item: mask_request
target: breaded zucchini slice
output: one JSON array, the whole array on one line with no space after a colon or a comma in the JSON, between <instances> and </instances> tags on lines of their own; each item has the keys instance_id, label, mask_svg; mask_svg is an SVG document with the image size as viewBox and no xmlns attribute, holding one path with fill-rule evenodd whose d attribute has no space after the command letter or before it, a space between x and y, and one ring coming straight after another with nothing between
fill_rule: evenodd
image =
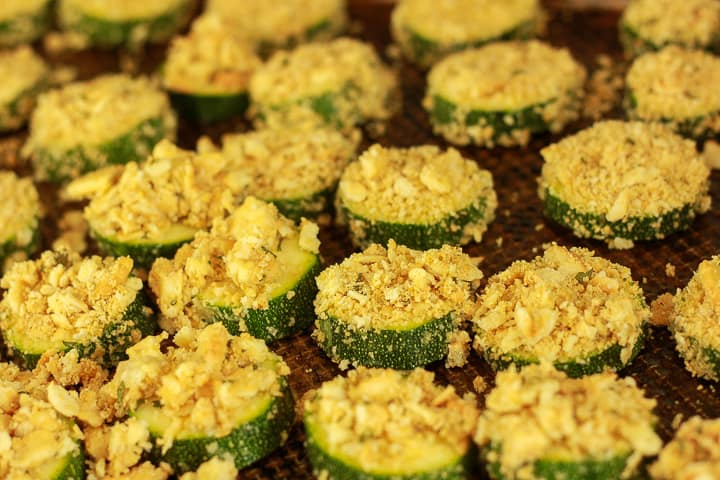
<instances>
[{"instance_id":1,"label":"breaded zucchini slice","mask_svg":"<svg viewBox=\"0 0 720 480\"><path fill-rule=\"evenodd\" d=\"M434 374L423 369L401 372L389 369L369 369L362 367L348 372L347 377L338 376L305 395L303 410L307 449L315 476L332 480L458 480L470 478L475 454L471 438L478 416L478 411L473 397L460 398L452 386L442 387L434 383Z\"/></svg>"},{"instance_id":2,"label":"breaded zucchini slice","mask_svg":"<svg viewBox=\"0 0 720 480\"><path fill-rule=\"evenodd\" d=\"M423 67L429 67L436 62L451 53L470 48L475 48L496 41L531 39L544 29L544 13L538 0L508 0L501 2L490 0L401 0L394 8L391 19L391 29L393 37L400 47L406 58Z\"/></svg>"},{"instance_id":3,"label":"breaded zucchini slice","mask_svg":"<svg viewBox=\"0 0 720 480\"><path fill-rule=\"evenodd\" d=\"M173 336L173 346L161 349L161 344L168 336L166 332L143 340L128 350L128 360L120 363L112 380L105 389L115 394L119 406L148 427L153 445L150 455L155 463L167 462L177 475L194 470L213 457L232 459L239 470L264 457L285 442L295 417L295 404L287 380L290 370L281 357L271 352L263 342L245 333L233 337L221 324L212 324L200 330L184 327Z\"/></svg>"},{"instance_id":4,"label":"breaded zucchini slice","mask_svg":"<svg viewBox=\"0 0 720 480\"><path fill-rule=\"evenodd\" d=\"M235 191L244 196L251 195L274 204L283 215L297 222L303 217L313 219L332 210L332 199L339 179L345 167L355 158L357 145L360 139L359 131L347 137L334 129L320 128L311 130L297 129L263 129L240 134L227 134L222 137L222 146L220 150L205 137L198 142L198 151L220 152L229 162Z\"/></svg>"},{"instance_id":5,"label":"breaded zucchini slice","mask_svg":"<svg viewBox=\"0 0 720 480\"><path fill-rule=\"evenodd\" d=\"M249 103L248 88L251 75L260 66L261 62L252 49L251 44L216 15L205 15L194 21L190 34L174 38L169 48L167 58L161 70L162 84L169 95L173 106L182 117L199 124L207 124L243 114Z\"/></svg>"},{"instance_id":6,"label":"breaded zucchini slice","mask_svg":"<svg viewBox=\"0 0 720 480\"><path fill-rule=\"evenodd\" d=\"M278 51L253 76L250 83L250 94L252 101L250 113L257 127L288 128L308 126L327 126L349 131L353 126L376 120L387 120L394 111L397 80L390 68L384 65L371 45L349 38L341 38L333 41L313 43L301 46L291 51Z\"/></svg>"},{"instance_id":7,"label":"breaded zucchini slice","mask_svg":"<svg viewBox=\"0 0 720 480\"><path fill-rule=\"evenodd\" d=\"M632 280L630 269L593 255L592 251L581 248L566 248L553 244L532 261L518 260L504 271L491 277L477 303L477 309L472 320L475 332L474 348L496 369L503 369L513 364L521 366L546 360L573 378L609 370L620 370L632 361L643 347L650 313L639 284Z\"/></svg>"},{"instance_id":8,"label":"breaded zucchini slice","mask_svg":"<svg viewBox=\"0 0 720 480\"><path fill-rule=\"evenodd\" d=\"M171 37L187 23L194 7L194 0L58 0L58 23L64 31L82 35L90 46L107 47L125 46L131 48L141 46L147 43L155 43L167 41Z\"/></svg>"},{"instance_id":9,"label":"breaded zucchini slice","mask_svg":"<svg viewBox=\"0 0 720 480\"><path fill-rule=\"evenodd\" d=\"M45 87L49 73L49 69L43 60L29 46L23 46L10 50L0 51L0 132L16 130L25 124L35 106L38 93Z\"/></svg>"},{"instance_id":10,"label":"breaded zucchini slice","mask_svg":"<svg viewBox=\"0 0 720 480\"><path fill-rule=\"evenodd\" d=\"M63 416L47 401L35 397L26 391L22 382L1 378L0 383L3 393L0 408L3 412L3 429L0 433L3 443L3 451L0 460L0 477L7 479L60 480L84 480L85 474L84 455L81 441L84 436L74 421Z\"/></svg>"},{"instance_id":11,"label":"breaded zucchini slice","mask_svg":"<svg viewBox=\"0 0 720 480\"><path fill-rule=\"evenodd\" d=\"M23 155L32 159L36 179L42 181L63 182L104 166L144 160L154 146L164 138L175 138L176 121L166 95L158 89L147 78L132 78L124 74L101 75L89 81L72 83L39 95L37 107L31 116L29 137L22 151Z\"/></svg>"},{"instance_id":12,"label":"breaded zucchini slice","mask_svg":"<svg viewBox=\"0 0 720 480\"><path fill-rule=\"evenodd\" d=\"M200 327L208 323L222 322L231 333L247 332L266 341L283 338L306 328L314 319L312 303L316 293L315 278L321 267L318 251L320 243L317 237L319 230L316 224L303 220L299 226L279 213L274 206L249 196L228 218L216 221L209 232L199 232L192 242L180 248L173 259L157 259L149 275L149 282L161 312L161 326L172 333L185 326Z\"/></svg>"},{"instance_id":13,"label":"breaded zucchini slice","mask_svg":"<svg viewBox=\"0 0 720 480\"><path fill-rule=\"evenodd\" d=\"M52 1L48 0L3 0L0 4L0 47L11 47L22 44L33 42L45 33L50 26Z\"/></svg>"},{"instance_id":14,"label":"breaded zucchini slice","mask_svg":"<svg viewBox=\"0 0 720 480\"><path fill-rule=\"evenodd\" d=\"M578 118L586 75L584 67L574 60L568 50L555 48L542 42L533 40L526 42L498 42L451 55L434 66L428 74L428 83L423 105L428 112L434 132L452 143L460 145L473 144L490 147L497 145L504 146L526 145L533 134L549 131L557 134L570 122Z\"/></svg>"},{"instance_id":15,"label":"breaded zucchini slice","mask_svg":"<svg viewBox=\"0 0 720 480\"><path fill-rule=\"evenodd\" d=\"M546 480L567 479L592 479L615 480L637 477L643 458L656 455L662 447L662 441L653 429L658 418L652 413L657 401L646 397L632 377L618 378L613 373L607 372L576 379L569 377L546 364L527 366L519 371L512 368L497 374L495 387L486 398L486 408L480 416L475 437L491 478L495 480L532 479Z\"/></svg>"},{"instance_id":16,"label":"breaded zucchini slice","mask_svg":"<svg viewBox=\"0 0 720 480\"><path fill-rule=\"evenodd\" d=\"M720 329L716 326L720 315L720 256L715 256L700 263L695 273L686 286L675 295L673 310L668 326L676 341L676 348L683 359L687 370L695 376L716 381L720 381Z\"/></svg>"},{"instance_id":17,"label":"breaded zucchini slice","mask_svg":"<svg viewBox=\"0 0 720 480\"><path fill-rule=\"evenodd\" d=\"M310 41L326 41L332 39L346 29L348 21L346 0L314 0L310 2L303 0L276 0L272 2L266 2L251 0L207 0L204 12L220 16L224 21L254 44L259 52L266 55L277 49L291 48Z\"/></svg>"},{"instance_id":18,"label":"breaded zucchini slice","mask_svg":"<svg viewBox=\"0 0 720 480\"><path fill-rule=\"evenodd\" d=\"M198 154L180 149L164 140L154 148L151 156L141 164L131 163L94 172L72 182L65 188L65 196L72 199L90 198L90 202L83 212L89 225L91 235L96 241L100 250L107 255L132 257L138 267L149 268L157 257L172 257L180 246L192 240L197 231L209 229L214 219L222 217L233 204L222 159L217 153Z\"/></svg>"},{"instance_id":19,"label":"breaded zucchini slice","mask_svg":"<svg viewBox=\"0 0 720 480\"><path fill-rule=\"evenodd\" d=\"M473 261L459 248L446 245L439 249L423 251L411 250L390 240L387 249L375 243L364 251L352 255L339 264L328 267L317 278L318 294L315 300L316 326L313 336L327 355L344 369L347 365L404 369L411 369L447 357L452 340L461 329L471 307L474 289L482 274Z\"/></svg>"},{"instance_id":20,"label":"breaded zucchini slice","mask_svg":"<svg viewBox=\"0 0 720 480\"><path fill-rule=\"evenodd\" d=\"M659 52L651 52L643 55L635 60L627 74L624 107L629 119L664 123L677 133L688 138L701 141L708 139L717 139L720 135L720 96L714 79L720 78L720 59L709 53L699 50L688 50L678 46L667 46Z\"/></svg>"},{"instance_id":21,"label":"breaded zucchini slice","mask_svg":"<svg viewBox=\"0 0 720 480\"><path fill-rule=\"evenodd\" d=\"M570 229L579 237L605 240L611 247L630 248L636 240L662 239L669 234L689 228L697 214L706 212L710 208L709 185L709 168L697 152L694 142L676 135L666 125L637 122L604 121L542 149L541 153L545 161L539 181L539 194L544 203L544 212L547 217Z\"/></svg>"},{"instance_id":22,"label":"breaded zucchini slice","mask_svg":"<svg viewBox=\"0 0 720 480\"><path fill-rule=\"evenodd\" d=\"M37 251L40 245L39 219L43 215L37 191L30 178L19 178L12 171L0 171L0 273L2 272L5 261L10 258L14 260L25 260Z\"/></svg>"},{"instance_id":23,"label":"breaded zucchini slice","mask_svg":"<svg viewBox=\"0 0 720 480\"><path fill-rule=\"evenodd\" d=\"M474 161L464 158L453 148L444 151L434 146L423 146L408 148L385 148L376 143L363 153L357 162L350 164L343 173L338 187L337 204L339 223L347 223L353 243L364 248L373 243L387 245L390 239L408 247L422 250L441 247L445 244L462 245L472 241L479 242L489 223L494 219L497 200L490 172L478 167Z\"/></svg>"},{"instance_id":24,"label":"breaded zucchini slice","mask_svg":"<svg viewBox=\"0 0 720 480\"><path fill-rule=\"evenodd\" d=\"M142 281L131 274L133 263L129 257L103 259L97 256L82 258L75 251L45 251L38 260L14 263L0 281L0 287L7 290L0 302L0 330L10 355L14 361L25 368L32 369L45 352L62 352L74 349L83 357L90 357L110 367L125 357L125 350L145 336L153 333L156 327L155 320L142 292Z\"/></svg>"},{"instance_id":25,"label":"breaded zucchini slice","mask_svg":"<svg viewBox=\"0 0 720 480\"><path fill-rule=\"evenodd\" d=\"M628 57L635 57L649 51L659 50L668 45L678 45L684 47L711 50L717 50L720 42L720 2L713 0L630 0L621 17L619 26L620 40Z\"/></svg>"},{"instance_id":26,"label":"breaded zucchini slice","mask_svg":"<svg viewBox=\"0 0 720 480\"><path fill-rule=\"evenodd\" d=\"M715 478L720 472L720 451L717 447L717 440L720 436L720 419L703 419L697 416L693 416L680 425L672 440L664 446L657 459L649 468L650 477L655 480L671 480L685 478Z\"/></svg>"}]
</instances>

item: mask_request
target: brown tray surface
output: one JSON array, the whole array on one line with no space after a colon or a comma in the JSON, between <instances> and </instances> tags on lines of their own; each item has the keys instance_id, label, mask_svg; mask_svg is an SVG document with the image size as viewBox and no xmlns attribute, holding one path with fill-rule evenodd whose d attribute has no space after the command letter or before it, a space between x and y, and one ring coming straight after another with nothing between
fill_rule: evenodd
<instances>
[{"instance_id":1,"label":"brown tray surface","mask_svg":"<svg viewBox=\"0 0 720 480\"><path fill-rule=\"evenodd\" d=\"M468 246L465 250L471 255L484 257L481 268L486 278L504 269L516 259L531 259L542 251L541 244L554 241L562 245L586 247L611 260L631 268L634 278L640 281L649 303L663 292L672 292L685 285L700 261L720 251L720 173L712 174L713 210L698 218L690 230L659 241L641 243L629 251L608 250L603 243L577 239L566 230L544 219L536 188L542 162L538 150L561 137L546 135L533 140L528 148L491 150L469 147L460 150L493 173L499 201L498 215L481 243ZM635 378L647 395L657 399L658 432L666 441L673 435L672 421L677 414L720 417L720 403L714 383L696 380L685 370L666 329L654 328L645 348L631 366L621 373ZM558 2L549 2L551 14L547 39L555 45L568 47L592 71L597 54L606 53L620 62L621 54L616 31L618 12L607 10L579 10L557 7ZM374 139L384 145L409 146L429 143L447 146L442 140L433 136L426 115L420 106L425 84L423 72L401 62L400 69L403 91L403 111L391 120L385 133ZM296 398L341 373L309 336L308 332L270 345L291 367L290 383ZM239 474L242 479L312 479L311 468L303 448L304 432L298 421L284 447ZM376 2L352 2L351 15L362 27L359 36L375 44L382 53L390 41L388 26L390 5ZM479 374L492 386L493 374L488 364L473 351L467 366L448 370L440 362L429 366L440 383L454 385L460 393L473 391L472 381ZM115 53L85 52L52 56L52 62L77 66L81 79L103 71L117 70L119 56ZM346 234L342 229L331 225L321 229L322 253L327 264L338 262L353 251ZM182 123L178 143L191 149L200 135L207 134L216 139L225 132L249 128L246 122L238 120L203 130ZM49 212L44 231L45 246L51 244L59 212L54 189L44 186L43 197ZM154 48L142 60L141 70L150 71L162 58L163 48ZM0 160L13 157L13 143L26 135L0 137L0 141L12 146L0 149ZM667 262L675 266L676 275L670 278L665 272ZM586 126L585 122L571 126L569 133Z\"/></svg>"}]
</instances>

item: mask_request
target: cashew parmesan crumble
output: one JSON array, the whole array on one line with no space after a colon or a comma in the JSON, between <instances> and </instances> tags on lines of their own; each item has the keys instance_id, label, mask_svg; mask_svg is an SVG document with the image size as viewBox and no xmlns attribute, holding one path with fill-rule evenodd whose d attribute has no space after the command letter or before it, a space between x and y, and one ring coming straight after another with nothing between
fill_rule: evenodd
<instances>
[{"instance_id":1,"label":"cashew parmesan crumble","mask_svg":"<svg viewBox=\"0 0 720 480\"><path fill-rule=\"evenodd\" d=\"M413 250L397 244L391 240L386 249L375 243L362 252L351 255L339 264L328 267L316 278L319 292L315 300L315 310L319 318L334 317L359 328L382 329L400 329L451 314L455 315L457 323L461 323L473 309L473 292L483 274L471 259L459 248L446 245L441 248L424 251Z\"/></svg>"},{"instance_id":2,"label":"cashew parmesan crumble","mask_svg":"<svg viewBox=\"0 0 720 480\"><path fill-rule=\"evenodd\" d=\"M355 125L373 120L386 120L392 115L395 91L399 84L394 72L384 65L371 45L351 38L341 38L336 40L303 45L291 51L280 51L273 55L266 64L257 70L250 83L250 93L253 103L251 110L256 126L284 127L322 126L327 125L348 129Z\"/></svg>"},{"instance_id":3,"label":"cashew parmesan crumble","mask_svg":"<svg viewBox=\"0 0 720 480\"><path fill-rule=\"evenodd\" d=\"M660 453L657 460L649 467L650 477L656 480L692 480L720 478L720 428L720 419L703 419L697 416L693 416L681 425L673 438L663 449Z\"/></svg>"},{"instance_id":4,"label":"cashew parmesan crumble","mask_svg":"<svg viewBox=\"0 0 720 480\"><path fill-rule=\"evenodd\" d=\"M614 121L600 121L593 126L540 150L545 162L539 180L539 195L546 203L546 214L572 229L576 236L610 240L616 239L629 240L661 238L679 229L687 228L696 214L705 212L710 208L709 183L709 169L697 151L694 142L682 138L662 124Z\"/></svg>"},{"instance_id":5,"label":"cashew parmesan crumble","mask_svg":"<svg viewBox=\"0 0 720 480\"><path fill-rule=\"evenodd\" d=\"M120 363L111 381L103 389L113 393L121 410L131 412L143 404L157 404L168 424L157 441L165 453L175 440L203 436L224 437L237 427L237 419L245 414L245 409L253 405L261 397L279 397L283 395L281 381L291 372L283 360L267 348L264 342L244 333L239 336L231 336L221 324L216 323L199 330L186 327L179 330L173 337L174 346L161 349L161 344L169 335L165 332L156 336L147 337L127 350L129 359Z\"/></svg>"},{"instance_id":6,"label":"cashew parmesan crumble","mask_svg":"<svg viewBox=\"0 0 720 480\"><path fill-rule=\"evenodd\" d=\"M428 74L428 86L422 106L430 113L434 132L452 143L463 145L471 143L491 147L497 144L503 146L526 145L532 133L548 130L557 134L568 123L578 118L586 75L584 67L574 60L567 49L559 49L542 42L533 40L526 42L499 42L454 54L436 64Z\"/></svg>"},{"instance_id":7,"label":"cashew parmesan crumble","mask_svg":"<svg viewBox=\"0 0 720 480\"><path fill-rule=\"evenodd\" d=\"M254 52L251 45L237 32L215 15L205 15L198 18L193 24L189 35L175 38L170 45L167 58L162 71L162 84L167 89L182 93L212 95L241 93L247 90L252 73L260 66L261 62Z\"/></svg>"},{"instance_id":8,"label":"cashew parmesan crumble","mask_svg":"<svg viewBox=\"0 0 720 480\"><path fill-rule=\"evenodd\" d=\"M52 177L77 177L80 173L107 165L110 157L116 163L144 159L151 151L155 143L147 144L152 139L175 138L176 121L166 95L159 90L146 78L132 78L123 74L107 74L82 82L75 82L42 94L38 98L38 105L32 115L30 123L30 134L22 152L24 156L33 158L36 178L40 180L53 179ZM123 149L122 159L117 152L109 149L112 143L114 149ZM123 142L122 147L113 142Z\"/></svg>"},{"instance_id":9,"label":"cashew parmesan crumble","mask_svg":"<svg viewBox=\"0 0 720 480\"><path fill-rule=\"evenodd\" d=\"M2 270L4 257L14 251L27 249L31 246L39 228L39 220L42 211L37 190L29 178L18 178L14 172L8 171L0 171L0 273Z\"/></svg>"},{"instance_id":10,"label":"cashew parmesan crumble","mask_svg":"<svg viewBox=\"0 0 720 480\"><path fill-rule=\"evenodd\" d=\"M214 457L200 465L196 472L189 472L182 475L179 480L232 480L236 479L238 475L238 471L232 459L221 459L217 457Z\"/></svg>"},{"instance_id":11,"label":"cashew parmesan crumble","mask_svg":"<svg viewBox=\"0 0 720 480\"><path fill-rule=\"evenodd\" d=\"M142 281L130 274L134 264L129 257L111 258L92 257L82 258L75 251L45 251L38 260L15 263L0 280L0 287L7 290L0 304L0 326L4 337L14 348L42 346L41 352L46 350L63 349L67 343L77 343L82 345L95 342L109 325L121 322L125 311L142 288Z\"/></svg>"},{"instance_id":12,"label":"cashew parmesan crumble","mask_svg":"<svg viewBox=\"0 0 720 480\"><path fill-rule=\"evenodd\" d=\"M539 0L508 0L501 2L490 0L401 0L393 10L391 24L393 37L407 57L425 67L429 66L451 52L501 39L532 37L544 26L544 16Z\"/></svg>"},{"instance_id":13,"label":"cashew parmesan crumble","mask_svg":"<svg viewBox=\"0 0 720 480\"><path fill-rule=\"evenodd\" d=\"M669 44L676 44L690 48L713 48L720 37L720 2L716 0L630 0L620 20L621 38L627 55L636 56L649 50L655 50Z\"/></svg>"},{"instance_id":14,"label":"cashew parmesan crumble","mask_svg":"<svg viewBox=\"0 0 720 480\"><path fill-rule=\"evenodd\" d=\"M48 12L50 0L3 0L0 4L0 46L7 47L31 42L43 34L49 24Z\"/></svg>"},{"instance_id":15,"label":"cashew parmesan crumble","mask_svg":"<svg viewBox=\"0 0 720 480\"><path fill-rule=\"evenodd\" d=\"M613 373L603 373L576 379L566 377L564 373L556 371L548 364L527 366L520 371L511 368L497 374L495 387L486 398L486 410L481 414L474 440L486 450L485 457L488 462L496 465L503 477L530 480L539 478L534 471L538 461L560 462L611 461L620 457L626 457L622 479L633 473L643 458L658 454L663 444L653 428L657 420L652 411L656 404L654 399L646 398L632 377L618 378ZM563 472L557 470L555 478L562 478Z\"/></svg>"},{"instance_id":16,"label":"cashew parmesan crumble","mask_svg":"<svg viewBox=\"0 0 720 480\"><path fill-rule=\"evenodd\" d=\"M463 230L458 244L480 241L490 222L494 219L497 202L491 173L478 167L474 161L464 158L454 147L444 151L435 146L423 146L407 148L386 148L376 143L361 155L358 162L350 163L343 173L338 188L337 199L341 221L348 224L355 243L363 245L369 243L365 239L368 222L382 221L390 223L430 225L450 218L448 228L453 231ZM482 202L483 212L481 217L464 224L457 218L458 213L469 208L476 207Z\"/></svg>"},{"instance_id":17,"label":"cashew parmesan crumble","mask_svg":"<svg viewBox=\"0 0 720 480\"><path fill-rule=\"evenodd\" d=\"M160 258L155 261L149 275L149 284L156 297L159 308L162 314L160 324L166 330L174 332L185 326L202 327L208 314L206 302L219 302L223 305L240 308L240 318L248 309L267 309L274 291L287 280L287 266L279 255L279 251L289 242L296 242L300 251L309 254L318 254L320 242L317 238L319 229L315 223L303 219L299 226L281 215L274 206L249 196L229 217L215 221L210 232L198 232L192 242L181 247L172 260ZM242 324L239 330L248 330Z\"/></svg>"},{"instance_id":18,"label":"cashew parmesan crumble","mask_svg":"<svg viewBox=\"0 0 720 480\"><path fill-rule=\"evenodd\" d=\"M710 259L701 262L693 276L688 283L686 287L676 293L673 304L674 308L668 325L676 341L676 348L684 360L686 368L695 376L711 379L716 381L720 380L720 256L715 256Z\"/></svg>"},{"instance_id":19,"label":"cashew parmesan crumble","mask_svg":"<svg viewBox=\"0 0 720 480\"><path fill-rule=\"evenodd\" d=\"M473 347L492 361L527 361L574 362L581 364L614 345L620 345L619 362L624 365L628 363L636 353L636 345L643 336L643 329L650 316L650 311L644 300L642 288L632 279L629 268L611 262L584 248L567 248L553 244L532 261L518 260L504 271L490 278L486 287L479 298L473 320L476 335Z\"/></svg>"},{"instance_id":20,"label":"cashew parmesan crumble","mask_svg":"<svg viewBox=\"0 0 720 480\"><path fill-rule=\"evenodd\" d=\"M636 59L627 74L626 86L628 93L626 100L626 109L631 119L647 121L658 121L668 124L674 131L692 138L701 139L706 136L714 137L720 133L720 94L713 79L720 77L720 60L713 55L699 50L689 50L676 46L669 46L658 52L647 53Z\"/></svg>"},{"instance_id":21,"label":"cashew parmesan crumble","mask_svg":"<svg viewBox=\"0 0 720 480\"><path fill-rule=\"evenodd\" d=\"M461 398L452 386L442 387L433 383L434 374L422 369L405 372L388 369L368 369L362 367L348 372L347 377L339 376L322 384L317 390L311 391L304 397L304 415L308 435L326 455L338 459L368 474L381 472L385 474L425 471L439 469L467 454L478 415L474 394ZM316 475L323 479L322 465L314 465Z\"/></svg>"},{"instance_id":22,"label":"cashew parmesan crumble","mask_svg":"<svg viewBox=\"0 0 720 480\"><path fill-rule=\"evenodd\" d=\"M17 129L27 121L36 103L36 96L42 88L49 74L49 70L42 58L35 53L31 47L24 45L14 49L0 51L0 132Z\"/></svg>"}]
</instances>

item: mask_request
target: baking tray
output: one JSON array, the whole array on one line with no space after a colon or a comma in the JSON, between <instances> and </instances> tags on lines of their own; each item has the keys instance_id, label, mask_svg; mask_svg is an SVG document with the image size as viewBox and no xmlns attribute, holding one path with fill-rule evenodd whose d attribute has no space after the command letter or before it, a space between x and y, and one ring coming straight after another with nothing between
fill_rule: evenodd
<instances>
[{"instance_id":1,"label":"baking tray","mask_svg":"<svg viewBox=\"0 0 720 480\"><path fill-rule=\"evenodd\" d=\"M700 261L720 252L720 174L713 171L711 189L713 208L697 219L690 230L659 241L639 243L629 251L609 250L600 242L576 239L566 230L543 218L542 207L537 195L537 181L542 163L538 150L562 137L546 134L533 140L527 148L498 149L462 148L462 152L493 173L499 204L496 219L491 225L482 242L464 248L470 255L484 258L480 266L486 278L504 269L515 260L532 258L541 253L543 244L554 241L561 245L586 247L613 261L630 267L634 278L640 282L649 303L663 292L673 292L686 284ZM673 434L673 418L679 414L685 417L696 414L706 417L720 417L720 402L713 383L691 378L675 351L673 341L665 328L654 328L641 355L621 374L634 377L647 394L657 400L658 432L666 442ZM557 46L566 46L592 72L597 66L596 57L605 53L619 63L623 59L617 37L618 9L581 9L575 2L546 1L549 13L549 26L546 40ZM364 147L373 142L403 147L424 144L448 145L432 134L428 119L420 105L425 86L424 72L401 62L395 62L401 75L403 111L391 119L384 134L366 137ZM281 355L291 368L290 384L298 400L309 390L341 373L317 346L308 333L272 343L271 348ZM298 420L285 446L239 474L242 479L312 479L311 468L303 448L304 432ZM351 2L351 13L356 35L371 42L384 54L390 42L388 27L391 3L379 1ZM51 63L76 66L80 78L87 78L101 72L116 71L124 58L121 52L84 52L49 55ZM454 385L460 393L473 391L472 380L480 374L490 386L494 376L488 364L473 351L467 366L448 370L439 362L429 365L439 383ZM354 251L345 232L332 224L321 229L322 254L327 265L337 262ZM203 129L181 122L178 141L181 146L193 148L198 137L206 134L217 140L222 133L249 129L244 120L235 120ZM48 211L43 227L44 245L50 245L57 231L56 223L61 212L54 187L41 185L42 197ZM0 164L28 173L27 166L17 162L16 152L26 133L0 137ZM150 72L162 61L163 47L150 48L138 61L138 71ZM589 125L588 119L570 125L565 135ZM668 274L667 264L674 266L674 275ZM620 117L621 113L615 110L609 117Z\"/></svg>"}]
</instances>

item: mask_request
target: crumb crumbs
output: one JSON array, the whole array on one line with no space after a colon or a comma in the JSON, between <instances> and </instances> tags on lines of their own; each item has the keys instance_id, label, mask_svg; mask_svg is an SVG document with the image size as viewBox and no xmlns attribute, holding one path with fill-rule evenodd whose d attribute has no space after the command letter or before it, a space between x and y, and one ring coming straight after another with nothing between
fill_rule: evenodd
<instances>
[{"instance_id":1,"label":"crumb crumbs","mask_svg":"<svg viewBox=\"0 0 720 480\"><path fill-rule=\"evenodd\" d=\"M671 423L672 428L674 429L678 429L681 424L683 423L684 417L682 413L677 413L674 417Z\"/></svg>"},{"instance_id":2,"label":"crumb crumbs","mask_svg":"<svg viewBox=\"0 0 720 480\"><path fill-rule=\"evenodd\" d=\"M503 237L498 237L496 240L496 242L497 248L501 248L503 244Z\"/></svg>"},{"instance_id":3,"label":"crumb crumbs","mask_svg":"<svg viewBox=\"0 0 720 480\"><path fill-rule=\"evenodd\" d=\"M472 384L475 391L479 394L481 394L486 391L486 390L488 386L483 377L482 377L478 375L473 380Z\"/></svg>"},{"instance_id":4,"label":"crumb crumbs","mask_svg":"<svg viewBox=\"0 0 720 480\"><path fill-rule=\"evenodd\" d=\"M534 230L538 232L544 229L545 227L545 225L541 223L540 224L536 224L534 227Z\"/></svg>"},{"instance_id":5,"label":"crumb crumbs","mask_svg":"<svg viewBox=\"0 0 720 480\"><path fill-rule=\"evenodd\" d=\"M672 319L674 314L674 296L669 293L664 293L656 298L650 305L651 312L650 323L656 326L668 326Z\"/></svg>"},{"instance_id":6,"label":"crumb crumbs","mask_svg":"<svg viewBox=\"0 0 720 480\"><path fill-rule=\"evenodd\" d=\"M667 277L674 278L676 273L676 268L672 263L668 262L665 266L665 273Z\"/></svg>"}]
</instances>

